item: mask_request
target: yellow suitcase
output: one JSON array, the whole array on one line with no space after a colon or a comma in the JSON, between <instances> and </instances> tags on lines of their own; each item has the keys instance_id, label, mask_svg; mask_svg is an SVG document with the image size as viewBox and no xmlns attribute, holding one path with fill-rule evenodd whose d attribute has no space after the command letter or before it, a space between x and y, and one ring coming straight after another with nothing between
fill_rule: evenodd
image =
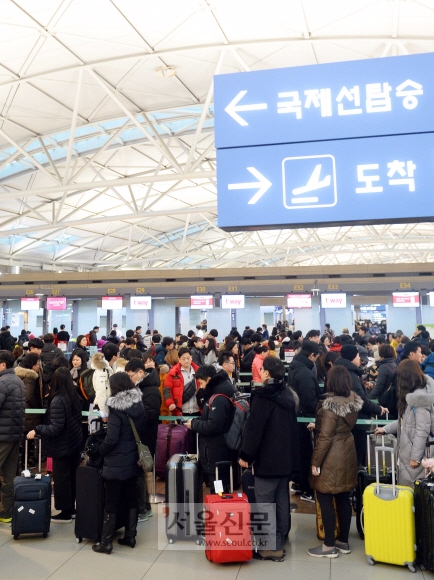
<instances>
[{"instance_id":1,"label":"yellow suitcase","mask_svg":"<svg viewBox=\"0 0 434 580\"><path fill-rule=\"evenodd\" d=\"M373 565L377 562L406 566L415 573L416 546L414 508L414 497L413 488L395 485L395 466L394 449L386 447L376 447L375 451L377 482L369 486L365 489L363 497L364 515L365 551L369 565ZM379 463L378 459L380 451L385 452L390 452L392 456L392 485L379 484Z\"/></svg>"}]
</instances>

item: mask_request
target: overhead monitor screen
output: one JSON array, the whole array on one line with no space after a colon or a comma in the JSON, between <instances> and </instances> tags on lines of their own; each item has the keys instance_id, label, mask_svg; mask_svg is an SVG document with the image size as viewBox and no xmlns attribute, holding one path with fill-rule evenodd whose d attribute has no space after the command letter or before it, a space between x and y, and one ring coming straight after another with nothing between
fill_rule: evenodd
<instances>
[{"instance_id":1,"label":"overhead monitor screen","mask_svg":"<svg viewBox=\"0 0 434 580\"><path fill-rule=\"evenodd\" d=\"M62 310L62 311L67 309L67 301L66 297L47 297L47 299L46 306L47 310Z\"/></svg>"},{"instance_id":2,"label":"overhead monitor screen","mask_svg":"<svg viewBox=\"0 0 434 580\"><path fill-rule=\"evenodd\" d=\"M123 298L120 296L103 296L102 299L102 309L113 310L121 310L123 307Z\"/></svg>"},{"instance_id":3,"label":"overhead monitor screen","mask_svg":"<svg viewBox=\"0 0 434 580\"><path fill-rule=\"evenodd\" d=\"M150 296L131 296L130 299L130 308L133 309L145 309L147 310L151 309L152 303L152 297Z\"/></svg>"},{"instance_id":4,"label":"overhead monitor screen","mask_svg":"<svg viewBox=\"0 0 434 580\"><path fill-rule=\"evenodd\" d=\"M334 309L337 308L346 308L346 293L322 293L321 296L321 304L322 308Z\"/></svg>"},{"instance_id":5,"label":"overhead monitor screen","mask_svg":"<svg viewBox=\"0 0 434 580\"><path fill-rule=\"evenodd\" d=\"M213 295L191 295L190 306L191 309L208 310L213 308L214 304L214 299Z\"/></svg>"},{"instance_id":6,"label":"overhead monitor screen","mask_svg":"<svg viewBox=\"0 0 434 580\"><path fill-rule=\"evenodd\" d=\"M312 294L287 294L287 308L312 308Z\"/></svg>"},{"instance_id":7,"label":"overhead monitor screen","mask_svg":"<svg viewBox=\"0 0 434 580\"><path fill-rule=\"evenodd\" d=\"M221 296L221 307L228 309L241 309L245 307L245 295L225 295L227 294Z\"/></svg>"},{"instance_id":8,"label":"overhead monitor screen","mask_svg":"<svg viewBox=\"0 0 434 580\"><path fill-rule=\"evenodd\" d=\"M429 295L430 306L433 307L434 307L434 292L430 292Z\"/></svg>"},{"instance_id":9,"label":"overhead monitor screen","mask_svg":"<svg viewBox=\"0 0 434 580\"><path fill-rule=\"evenodd\" d=\"M392 301L393 307L399 307L403 308L408 307L415 307L419 306L420 302L419 293L417 292L393 292L392 297Z\"/></svg>"},{"instance_id":10,"label":"overhead monitor screen","mask_svg":"<svg viewBox=\"0 0 434 580\"><path fill-rule=\"evenodd\" d=\"M40 301L38 297L24 297L22 298L21 299L21 310L39 310L40 306Z\"/></svg>"}]
</instances>

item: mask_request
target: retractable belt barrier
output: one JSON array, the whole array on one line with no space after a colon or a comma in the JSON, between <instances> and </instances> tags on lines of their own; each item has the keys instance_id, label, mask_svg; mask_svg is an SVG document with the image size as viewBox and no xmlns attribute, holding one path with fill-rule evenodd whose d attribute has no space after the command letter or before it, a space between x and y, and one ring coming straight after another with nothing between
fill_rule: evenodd
<instances>
[{"instance_id":1,"label":"retractable belt barrier","mask_svg":"<svg viewBox=\"0 0 434 580\"><path fill-rule=\"evenodd\" d=\"M393 422L393 420L380 419L359 419L356 424L369 426L372 425L385 425ZM188 421L193 417L187 416L160 416L158 420L167 421L176 421L183 420ZM297 422L302 423L314 423L316 418L312 417L297 417ZM47 409L26 409L25 412L27 414L45 414ZM89 416L96 417L100 416L98 412L91 412L83 411L81 416L87 417Z\"/></svg>"}]
</instances>

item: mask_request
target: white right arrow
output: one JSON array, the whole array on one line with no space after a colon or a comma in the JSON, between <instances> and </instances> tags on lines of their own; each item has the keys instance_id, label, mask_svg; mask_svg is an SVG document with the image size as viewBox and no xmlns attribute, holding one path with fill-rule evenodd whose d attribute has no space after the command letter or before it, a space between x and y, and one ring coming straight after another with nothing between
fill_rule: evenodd
<instances>
[{"instance_id":1,"label":"white right arrow","mask_svg":"<svg viewBox=\"0 0 434 580\"><path fill-rule=\"evenodd\" d=\"M238 123L243 126L247 126L248 124L244 119L237 114L237 111L241 111L262 110L267 109L267 103L263 103L247 105L238 105L238 103L247 93L247 91L240 91L236 96L229 104L224 110Z\"/></svg>"},{"instance_id":2,"label":"white right arrow","mask_svg":"<svg viewBox=\"0 0 434 580\"><path fill-rule=\"evenodd\" d=\"M273 184L254 167L247 167L247 169L252 175L259 180L256 182L252 182L233 184L228 184L228 189L231 190L247 189L251 189L260 188L257 192L248 202L248 204L255 204L268 190Z\"/></svg>"}]
</instances>

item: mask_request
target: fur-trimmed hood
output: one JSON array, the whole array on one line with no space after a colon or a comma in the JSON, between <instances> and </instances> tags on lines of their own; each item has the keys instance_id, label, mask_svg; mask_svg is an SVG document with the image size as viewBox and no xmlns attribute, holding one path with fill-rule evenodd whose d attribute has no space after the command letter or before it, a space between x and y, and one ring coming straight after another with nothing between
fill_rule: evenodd
<instances>
[{"instance_id":1,"label":"fur-trimmed hood","mask_svg":"<svg viewBox=\"0 0 434 580\"><path fill-rule=\"evenodd\" d=\"M129 361L121 357L119 358L118 358L114 366L115 373L116 372L125 372L125 368Z\"/></svg>"},{"instance_id":2,"label":"fur-trimmed hood","mask_svg":"<svg viewBox=\"0 0 434 580\"><path fill-rule=\"evenodd\" d=\"M159 368L159 372L160 376L168 373L170 369L169 370L169 365L165 364L161 364Z\"/></svg>"},{"instance_id":3,"label":"fur-trimmed hood","mask_svg":"<svg viewBox=\"0 0 434 580\"><path fill-rule=\"evenodd\" d=\"M406 400L409 407L431 407L434 403L434 394L425 388L421 389L418 389L415 391L406 395Z\"/></svg>"},{"instance_id":4,"label":"fur-trimmed hood","mask_svg":"<svg viewBox=\"0 0 434 580\"><path fill-rule=\"evenodd\" d=\"M363 401L357 394L351 393L350 397L346 398L344 397L331 395L326 398L322 405L325 410L330 410L339 417L343 418L352 413L358 413L362 409L363 405Z\"/></svg>"},{"instance_id":5,"label":"fur-trimmed hood","mask_svg":"<svg viewBox=\"0 0 434 580\"><path fill-rule=\"evenodd\" d=\"M16 366L14 370L15 370L15 374L21 379L31 379L35 380L39 377L38 373L31 369L24 368L20 366Z\"/></svg>"},{"instance_id":6,"label":"fur-trimmed hood","mask_svg":"<svg viewBox=\"0 0 434 580\"><path fill-rule=\"evenodd\" d=\"M115 396L112 396L107 399L107 406L114 409L121 411L125 411L129 409L142 401L142 394L139 388L136 388L125 391L118 392Z\"/></svg>"},{"instance_id":7,"label":"fur-trimmed hood","mask_svg":"<svg viewBox=\"0 0 434 580\"><path fill-rule=\"evenodd\" d=\"M97 352L92 356L91 363L91 368L94 370L101 370L108 369L109 365L108 361L104 358L104 354L102 353Z\"/></svg>"}]
</instances>

